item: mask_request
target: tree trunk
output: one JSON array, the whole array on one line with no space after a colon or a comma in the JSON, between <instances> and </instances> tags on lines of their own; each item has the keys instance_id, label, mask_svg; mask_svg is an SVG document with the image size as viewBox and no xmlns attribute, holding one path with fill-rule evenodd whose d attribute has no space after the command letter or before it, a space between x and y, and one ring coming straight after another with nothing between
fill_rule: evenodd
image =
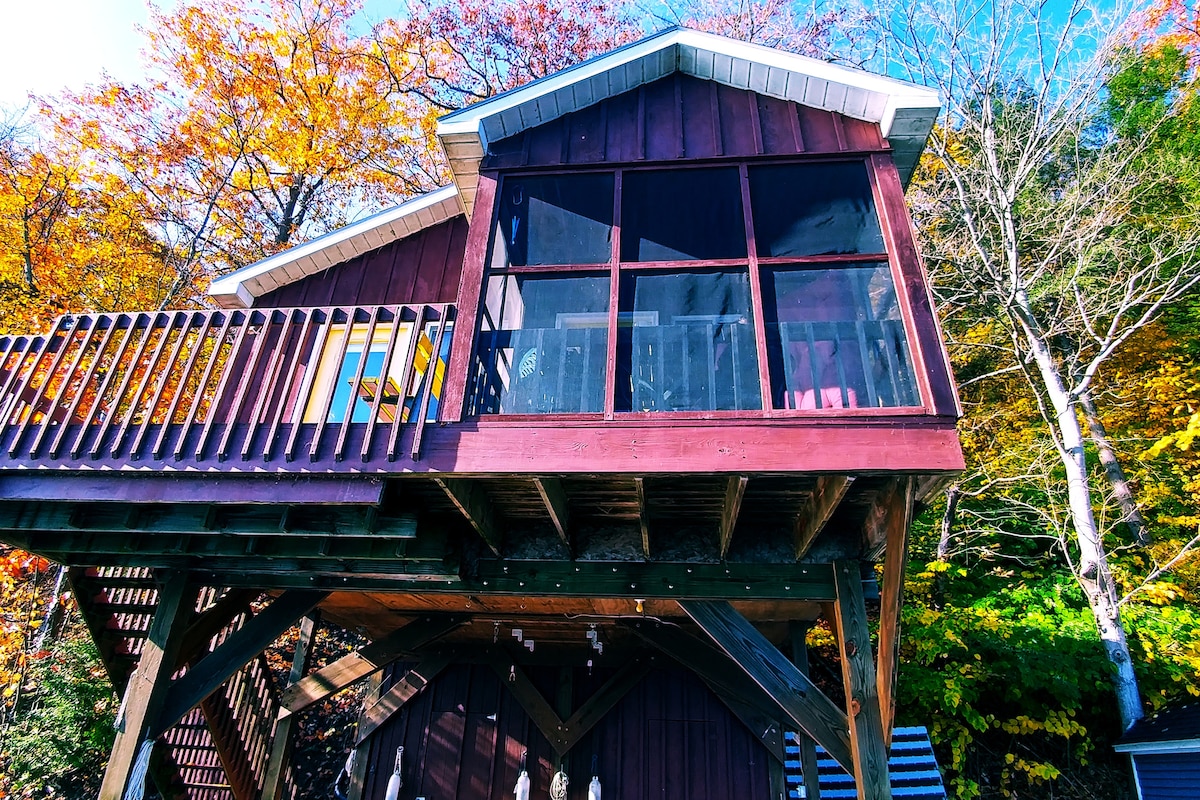
<instances>
[{"instance_id":1,"label":"tree trunk","mask_svg":"<svg viewBox=\"0 0 1200 800\"><path fill-rule=\"evenodd\" d=\"M1094 617L1102 644L1113 669L1111 678L1123 730L1127 730L1144 715L1138 684L1120 613L1117 593L1107 561L1107 556L1095 519L1092 507L1085 454L1085 439L1078 415L1078 401L1070 395L1046 342L1031 325L1031 315L1020 318L1022 328L1046 395L1053 407L1053 421L1059 437L1059 454L1067 477L1069 509L1079 551L1079 562L1076 566L1076 574Z\"/></svg>"},{"instance_id":2,"label":"tree trunk","mask_svg":"<svg viewBox=\"0 0 1200 800\"><path fill-rule=\"evenodd\" d=\"M1099 458L1130 533L1134 541L1143 546L1150 545L1150 538L1146 522L1140 511L1122 467L1117 458L1095 404L1089 392L1084 391L1078 399L1088 424L1090 434L1098 449Z\"/></svg>"},{"instance_id":3,"label":"tree trunk","mask_svg":"<svg viewBox=\"0 0 1200 800\"><path fill-rule=\"evenodd\" d=\"M66 566L58 565L56 572L55 582L50 595L46 602L46 606L36 640L33 647L33 652L39 652L45 649L48 642L52 642L58 638L64 617L64 607L61 601L67 573Z\"/></svg>"}]
</instances>

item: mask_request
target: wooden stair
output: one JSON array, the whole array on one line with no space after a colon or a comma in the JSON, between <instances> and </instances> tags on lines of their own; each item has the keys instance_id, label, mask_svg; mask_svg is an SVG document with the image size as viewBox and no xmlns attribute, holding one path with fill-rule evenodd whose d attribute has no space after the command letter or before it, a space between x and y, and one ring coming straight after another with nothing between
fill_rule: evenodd
<instances>
[{"instance_id":1,"label":"wooden stair","mask_svg":"<svg viewBox=\"0 0 1200 800\"><path fill-rule=\"evenodd\" d=\"M279 703L265 657L261 653L163 736L169 746L157 748L152 773L164 797L182 800L256 800L262 787L274 733ZM135 667L157 603L158 590L151 571L140 567L71 568L69 578L81 612L117 693L122 694ZM248 606L232 618L209 642L206 654L243 625L253 612ZM197 599L196 613L209 609L223 595L219 589L204 588ZM283 798L295 796L290 776L285 781Z\"/></svg>"}]
</instances>

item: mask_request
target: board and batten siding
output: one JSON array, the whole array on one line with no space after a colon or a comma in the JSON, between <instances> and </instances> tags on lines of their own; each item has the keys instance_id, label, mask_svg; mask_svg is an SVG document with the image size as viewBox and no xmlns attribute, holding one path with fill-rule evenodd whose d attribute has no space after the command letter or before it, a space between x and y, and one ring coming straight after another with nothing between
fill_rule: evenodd
<instances>
[{"instance_id":1,"label":"board and batten siding","mask_svg":"<svg viewBox=\"0 0 1200 800\"><path fill-rule=\"evenodd\" d=\"M807 155L881 151L887 149L876 124L774 98L677 73L492 144L480 167L485 170L665 161L730 157Z\"/></svg>"},{"instance_id":2,"label":"board and batten siding","mask_svg":"<svg viewBox=\"0 0 1200 800\"><path fill-rule=\"evenodd\" d=\"M255 300L255 308L316 307L344 305L368 306L431 303L454 303L457 298L468 225L465 217L461 215L264 294Z\"/></svg>"},{"instance_id":3,"label":"board and batten siding","mask_svg":"<svg viewBox=\"0 0 1200 800\"><path fill-rule=\"evenodd\" d=\"M586 799L593 754L597 760L604 796L632 800L671 797L693 800L769 800L771 756L692 673L676 668L652 670L569 752L563 765L570 779L570 800ZM557 763L550 745L490 667L476 664L450 667L390 719L373 735L363 800L383 800L398 746L404 746L404 797L512 800L522 752L526 750L534 797L546 797ZM576 709L614 673L597 667L592 675L583 667L573 669L574 697ZM554 698L559 670L530 667L526 671L545 697ZM383 692L404 673L404 668L394 668L384 677Z\"/></svg>"}]
</instances>

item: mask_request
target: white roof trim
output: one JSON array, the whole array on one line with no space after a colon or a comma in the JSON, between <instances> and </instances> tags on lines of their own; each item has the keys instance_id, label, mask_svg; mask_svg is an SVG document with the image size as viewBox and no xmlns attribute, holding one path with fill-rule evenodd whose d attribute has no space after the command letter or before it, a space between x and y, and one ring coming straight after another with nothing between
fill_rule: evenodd
<instances>
[{"instance_id":1,"label":"white roof trim","mask_svg":"<svg viewBox=\"0 0 1200 800\"><path fill-rule=\"evenodd\" d=\"M1137 754L1142 753L1150 754L1178 752L1200 752L1200 738L1185 739L1164 741L1138 742L1114 745L1113 749L1117 752Z\"/></svg>"},{"instance_id":2,"label":"white roof trim","mask_svg":"<svg viewBox=\"0 0 1200 800\"><path fill-rule=\"evenodd\" d=\"M489 144L679 71L683 73L880 124L882 134L890 140L901 177L907 182L941 106L936 90L812 58L702 32L675 28L639 41L443 117L436 131L456 183L463 189L463 203L470 214L479 166Z\"/></svg>"},{"instance_id":3,"label":"white roof trim","mask_svg":"<svg viewBox=\"0 0 1200 800\"><path fill-rule=\"evenodd\" d=\"M258 296L344 261L443 222L463 212L457 187L450 185L425 194L257 262L213 281L208 290L209 297L218 305L227 308L250 307Z\"/></svg>"}]
</instances>

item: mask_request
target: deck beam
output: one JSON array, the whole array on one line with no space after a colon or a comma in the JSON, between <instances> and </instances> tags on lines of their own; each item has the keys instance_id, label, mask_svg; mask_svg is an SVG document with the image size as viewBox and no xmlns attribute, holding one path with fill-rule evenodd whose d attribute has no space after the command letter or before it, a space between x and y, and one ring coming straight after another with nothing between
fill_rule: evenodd
<instances>
[{"instance_id":1,"label":"deck beam","mask_svg":"<svg viewBox=\"0 0 1200 800\"><path fill-rule=\"evenodd\" d=\"M795 556L798 561L805 556L831 517L854 480L854 476L844 475L826 475L818 478L811 500L805 510L797 519L794 534Z\"/></svg>"}]
</instances>

